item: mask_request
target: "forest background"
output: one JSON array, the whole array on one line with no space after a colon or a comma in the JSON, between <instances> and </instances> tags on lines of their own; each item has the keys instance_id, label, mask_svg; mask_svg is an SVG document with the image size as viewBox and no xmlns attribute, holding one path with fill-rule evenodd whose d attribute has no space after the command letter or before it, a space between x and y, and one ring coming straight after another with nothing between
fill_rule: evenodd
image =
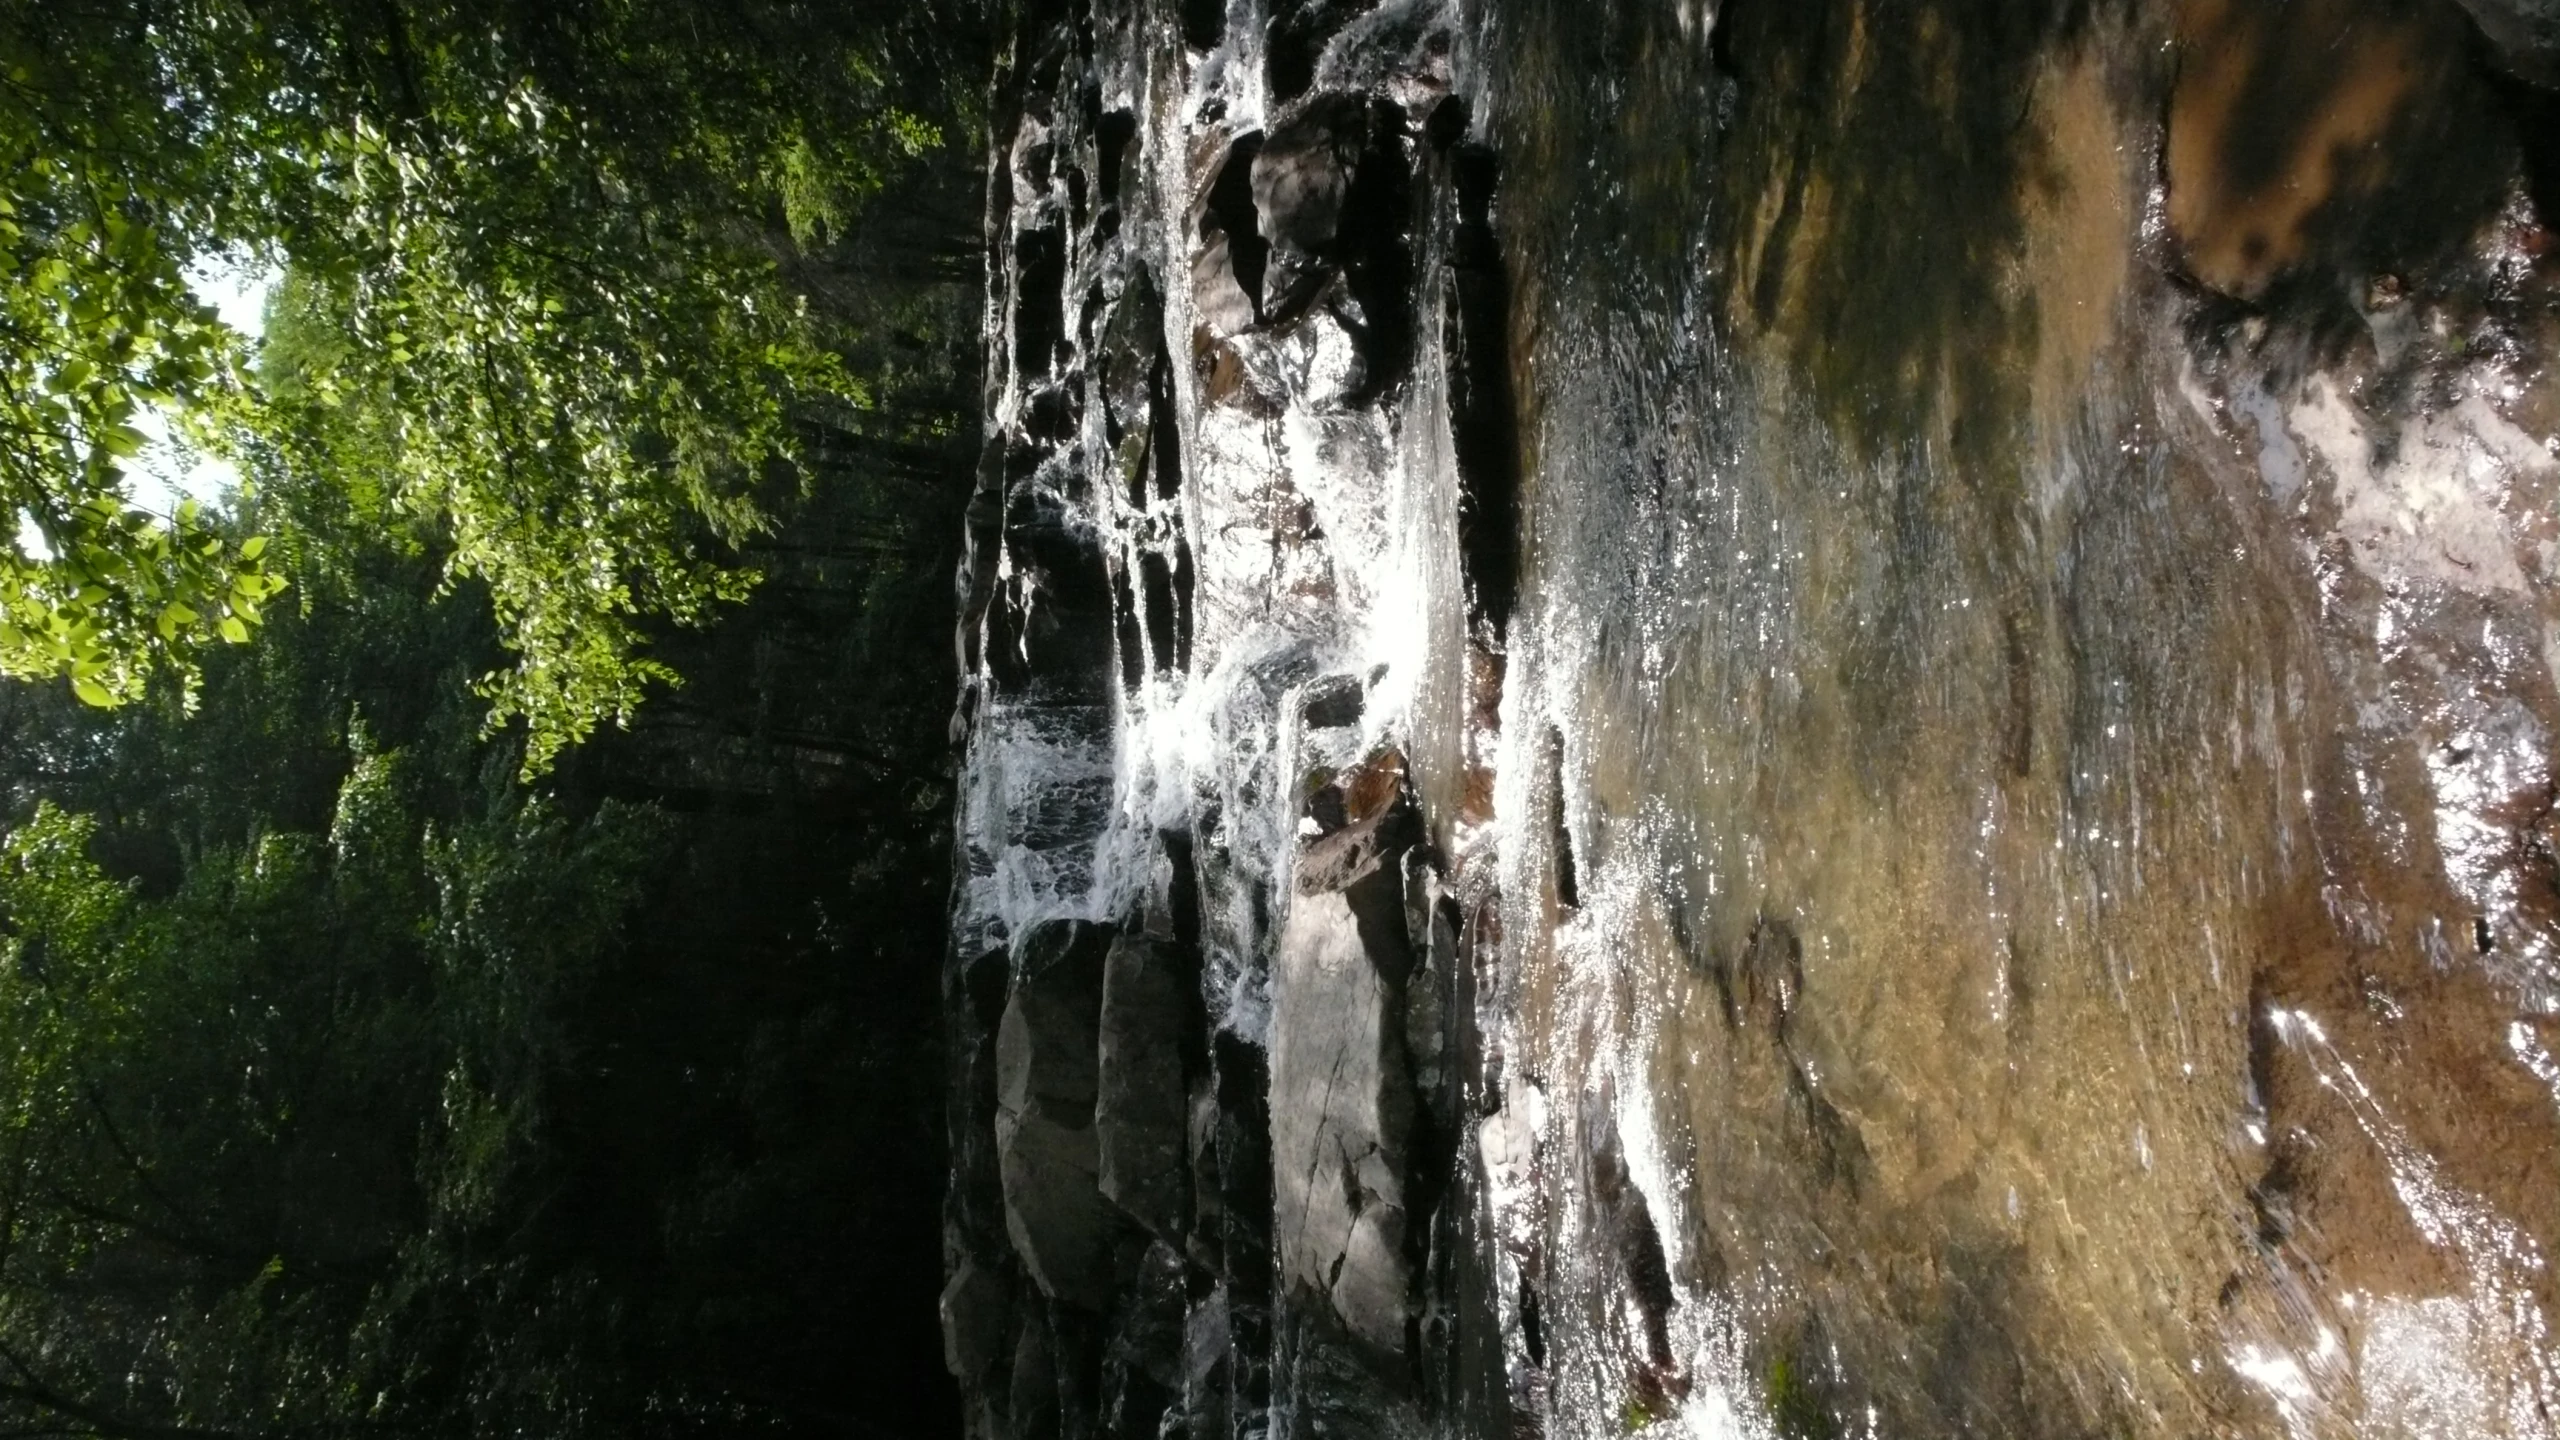
<instances>
[{"instance_id":1,"label":"forest background","mask_svg":"<svg viewBox=\"0 0 2560 1440\"><path fill-rule=\"evenodd\" d=\"M931 1435L957 1424L932 1325L941 1170L935 988L949 853L950 569L976 446L984 20L970 4L691 0L0 0L0 501L17 534L0 556L0 1100L0 1436ZM163 426L242 477L209 504L153 495L138 458ZM272 279L259 337L223 323L200 295L208 266Z\"/></svg>"}]
</instances>

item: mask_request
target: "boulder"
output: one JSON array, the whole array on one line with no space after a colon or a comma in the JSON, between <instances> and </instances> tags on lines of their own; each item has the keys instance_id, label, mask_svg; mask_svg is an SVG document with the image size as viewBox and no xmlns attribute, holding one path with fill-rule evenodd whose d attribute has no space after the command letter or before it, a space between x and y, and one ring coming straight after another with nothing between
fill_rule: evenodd
<instances>
[{"instance_id":1,"label":"boulder","mask_svg":"<svg viewBox=\"0 0 2560 1440\"><path fill-rule=\"evenodd\" d=\"M1184 1055L1200 1025L1194 973L1172 941L1142 934L1124 934L1111 942L1104 969L1099 1031L1096 1124L1099 1190L1126 1213L1164 1241L1180 1245L1189 1204L1187 1088Z\"/></svg>"},{"instance_id":2,"label":"boulder","mask_svg":"<svg viewBox=\"0 0 2560 1440\"><path fill-rule=\"evenodd\" d=\"M1012 1285L998 1269L973 1257L965 1257L953 1272L940 1297L939 1307L944 1339L946 1369L964 1385L973 1385L1002 1357L1012 1336Z\"/></svg>"},{"instance_id":3,"label":"boulder","mask_svg":"<svg viewBox=\"0 0 2560 1440\"><path fill-rule=\"evenodd\" d=\"M1346 92L1315 96L1289 118L1273 128L1252 161L1251 180L1253 204L1262 232L1275 246L1286 245L1305 251L1322 251L1337 235L1359 157L1368 142L1368 102L1363 96Z\"/></svg>"},{"instance_id":4,"label":"boulder","mask_svg":"<svg viewBox=\"0 0 2560 1440\"><path fill-rule=\"evenodd\" d=\"M1101 1433L1117 1440L1157 1440L1182 1397L1188 1281L1183 1261L1174 1248L1159 1240L1150 1245L1138 1262L1122 1303L1105 1355Z\"/></svg>"},{"instance_id":5,"label":"boulder","mask_svg":"<svg viewBox=\"0 0 2560 1440\"><path fill-rule=\"evenodd\" d=\"M1195 312L1210 339L1236 335L1258 322L1268 244L1261 230L1251 181L1261 141L1259 132L1248 132L1225 143L1224 153L1209 160L1214 176L1192 217L1196 242L1191 261Z\"/></svg>"},{"instance_id":6,"label":"boulder","mask_svg":"<svg viewBox=\"0 0 2560 1440\"><path fill-rule=\"evenodd\" d=\"M1272 1256L1274 1205L1271 1105L1273 1095L1269 1057L1263 1049L1228 1030L1214 1035L1211 1054L1215 1113L1214 1136L1217 1243L1215 1309L1227 1356L1216 1377L1220 1396L1208 1411L1192 1406L1194 1419L1214 1414L1218 1422L1204 1433L1221 1436L1259 1433L1265 1426L1272 1393L1270 1301L1275 1268ZM1197 1393L1186 1383L1186 1397Z\"/></svg>"},{"instance_id":7,"label":"boulder","mask_svg":"<svg viewBox=\"0 0 2560 1440\"><path fill-rule=\"evenodd\" d=\"M1218 1155L1221 1116L1214 1083L1205 1078L1194 1086L1189 1099L1188 1128L1191 1192L1194 1200L1186 1252L1193 1263L1212 1273L1222 1272L1221 1247L1223 1236L1223 1210Z\"/></svg>"},{"instance_id":8,"label":"boulder","mask_svg":"<svg viewBox=\"0 0 2560 1440\"><path fill-rule=\"evenodd\" d=\"M1267 1052L1231 1032L1222 1031L1213 1038L1214 1123L1211 1141L1214 1153L1214 1205L1203 1205L1204 1223L1213 1221L1218 1228L1216 1270L1230 1285L1232 1306L1249 1307L1267 1300L1270 1290L1274 1205L1271 1106L1275 1097Z\"/></svg>"},{"instance_id":9,"label":"boulder","mask_svg":"<svg viewBox=\"0 0 2560 1440\"><path fill-rule=\"evenodd\" d=\"M1107 1350L1108 1364L1142 1374L1168 1394L1178 1392L1183 1384L1189 1275L1180 1251L1160 1240L1151 1242L1140 1255L1121 1303Z\"/></svg>"},{"instance_id":10,"label":"boulder","mask_svg":"<svg viewBox=\"0 0 2560 1440\"><path fill-rule=\"evenodd\" d=\"M1008 1399L1008 1440L1061 1440L1059 1378L1049 1323L1037 1305L1024 1307L1011 1369Z\"/></svg>"},{"instance_id":11,"label":"boulder","mask_svg":"<svg viewBox=\"0 0 2560 1440\"><path fill-rule=\"evenodd\" d=\"M1344 728L1357 725L1363 716L1365 705L1365 691L1358 676L1345 674L1324 676L1308 686L1301 703L1303 722L1310 729Z\"/></svg>"},{"instance_id":12,"label":"boulder","mask_svg":"<svg viewBox=\"0 0 2560 1440\"><path fill-rule=\"evenodd\" d=\"M1271 1071L1272 1143L1280 1278L1292 1295L1320 1295L1345 1333L1380 1357L1400 1356L1405 1346L1413 1276L1407 1257L1406 1179L1415 1100L1405 1041L1405 982L1413 964L1404 916L1402 861L1420 829L1402 782L1402 761L1390 751L1333 782L1341 825L1307 843L1297 861L1295 891L1274 964Z\"/></svg>"},{"instance_id":13,"label":"boulder","mask_svg":"<svg viewBox=\"0 0 2560 1440\"><path fill-rule=\"evenodd\" d=\"M1192 259L1194 310L1205 335L1216 339L1240 334L1251 327L1257 319L1256 302L1237 273L1236 258L1229 238L1222 232L1213 232L1204 239Z\"/></svg>"},{"instance_id":14,"label":"boulder","mask_svg":"<svg viewBox=\"0 0 2560 1440\"><path fill-rule=\"evenodd\" d=\"M1222 1285L1189 1310L1186 1317L1182 1362L1182 1404L1188 1422L1184 1440L1223 1440L1231 1433L1229 1420L1235 1347L1227 1292Z\"/></svg>"},{"instance_id":15,"label":"boulder","mask_svg":"<svg viewBox=\"0 0 2560 1440\"><path fill-rule=\"evenodd\" d=\"M1019 950L1017 973L998 1029L996 1133L1007 1233L1035 1284L1054 1300L1098 1311L1109 1302L1111 1242L1119 1224L1098 1186L1099 1163L1094 1125L1098 1082L1098 1035L1108 931L1079 922L1054 922L1032 929Z\"/></svg>"},{"instance_id":16,"label":"boulder","mask_svg":"<svg viewBox=\"0 0 2560 1440\"><path fill-rule=\"evenodd\" d=\"M1000 946L985 950L961 969L949 1036L955 1056L948 1102L951 1166L945 1209L955 1247L963 1253L981 1253L1003 1247L1004 1209L995 1120L998 1107L997 1036L1010 984L1010 955Z\"/></svg>"},{"instance_id":17,"label":"boulder","mask_svg":"<svg viewBox=\"0 0 2560 1440\"><path fill-rule=\"evenodd\" d=\"M1098 387L1112 431L1122 436L1143 436L1152 424L1151 374L1164 354L1164 306L1150 272L1140 268L1111 302L1096 358Z\"/></svg>"},{"instance_id":18,"label":"boulder","mask_svg":"<svg viewBox=\"0 0 2560 1440\"><path fill-rule=\"evenodd\" d=\"M1269 251L1259 297L1262 315L1279 321L1300 313L1339 266L1339 248L1363 153L1369 145L1369 110L1366 98L1349 92L1317 95L1272 130L1252 164L1252 199Z\"/></svg>"}]
</instances>

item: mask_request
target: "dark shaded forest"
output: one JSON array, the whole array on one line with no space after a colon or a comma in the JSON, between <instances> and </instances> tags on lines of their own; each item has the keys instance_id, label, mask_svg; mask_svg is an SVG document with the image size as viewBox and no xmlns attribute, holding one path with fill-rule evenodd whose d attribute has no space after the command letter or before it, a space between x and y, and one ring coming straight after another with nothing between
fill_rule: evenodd
<instances>
[{"instance_id":1,"label":"dark shaded forest","mask_svg":"<svg viewBox=\"0 0 2560 1440\"><path fill-rule=\"evenodd\" d=\"M932 1318L941 1278L938 974L950 851L950 577L977 439L981 190L974 117L986 43L974 8L458 3L77 8L19 0L0 22L0 140L26 167L4 210L13 351L0 497L21 519L0 605L15 659L0 695L0 1093L0 1434L126 1437L360 1435L927 1436L958 1424ZM163 516L134 500L115 429L156 404L247 478L216 502ZM263 339L225 336L167 276L209 255L247 256L277 273ZM328 155L395 158L393 193ZM124 107L179 116L141 148ZM230 569L180 573L161 535ZM461 137L494 112L549 120Z\"/></svg>"}]
</instances>

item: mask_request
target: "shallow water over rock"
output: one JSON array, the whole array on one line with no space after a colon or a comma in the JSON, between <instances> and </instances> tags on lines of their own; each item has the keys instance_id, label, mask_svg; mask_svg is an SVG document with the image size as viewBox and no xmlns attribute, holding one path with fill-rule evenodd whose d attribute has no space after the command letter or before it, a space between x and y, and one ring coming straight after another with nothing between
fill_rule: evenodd
<instances>
[{"instance_id":1,"label":"shallow water over rock","mask_svg":"<svg viewBox=\"0 0 2560 1440\"><path fill-rule=\"evenodd\" d=\"M990 436L963 574L964 878L954 904L950 1352L979 1435L1062 1435L2551 1435L2560 1431L2560 875L2551 736L2560 719L2560 248L2550 228L2555 113L2532 6L2309 4L2281 28L2238 6L1443 3L1093 4L1028 11L996 95Z\"/></svg>"}]
</instances>

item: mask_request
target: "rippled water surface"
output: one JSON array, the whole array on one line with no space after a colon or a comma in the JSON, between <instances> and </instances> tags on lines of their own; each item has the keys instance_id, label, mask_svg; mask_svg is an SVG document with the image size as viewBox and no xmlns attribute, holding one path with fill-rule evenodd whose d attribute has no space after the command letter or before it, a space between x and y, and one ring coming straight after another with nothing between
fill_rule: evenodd
<instances>
[{"instance_id":1,"label":"rippled water surface","mask_svg":"<svg viewBox=\"0 0 2560 1440\"><path fill-rule=\"evenodd\" d=\"M1516 1182L1511 1263L1542 1295L1556 1433L1606 1435L1676 1417L1697 1433L2548 1435L2560 1430L2551 1246L2560 1242L2560 992L2550 840L2555 458L2550 265L2522 194L2461 239L2477 295L2355 288L2335 326L2209 291L2188 267L2224 253L2163 186L2162 102L2182 40L2165 21L1995 6L1632 6L1501 0L1487 29L1489 127L1503 150L1525 482L1522 617L1511 633L1502 784L1515 1098L1538 1092L1537 1177ZM1675 1303L1650 1321L1631 1226L1658 1231ZM2343 56L2419 39L2342 20Z\"/></svg>"}]
</instances>

